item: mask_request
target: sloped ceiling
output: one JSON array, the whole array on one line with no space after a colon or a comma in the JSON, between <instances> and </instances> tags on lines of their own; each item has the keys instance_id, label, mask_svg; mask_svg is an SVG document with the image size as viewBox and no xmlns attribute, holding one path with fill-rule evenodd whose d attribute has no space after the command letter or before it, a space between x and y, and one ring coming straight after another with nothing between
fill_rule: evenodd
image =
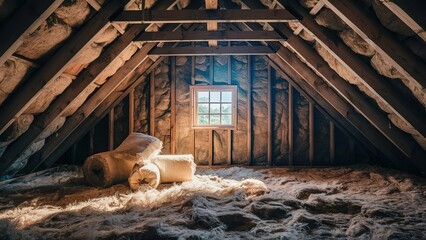
<instances>
[{"instance_id":1,"label":"sloped ceiling","mask_svg":"<svg viewBox=\"0 0 426 240\"><path fill-rule=\"evenodd\" d=\"M136 27L131 25L106 22L92 33L85 27L95 21L102 22L101 13L108 19L122 5L127 10L141 9L141 1L120 1L72 0L58 1L50 0L49 4L57 5L34 29L21 36L18 47L0 63L0 104L0 117L6 119L7 109L19 109L0 126L0 171L2 176L10 177L25 166L30 156L49 147L60 129L71 127L73 122L85 120L102 102L113 103L111 95L103 95L104 99L93 108L95 93L100 92L118 82L118 89L125 90L143 73L152 69L154 64L163 58L147 58L146 53L156 45L130 41L142 31L158 31L165 28L160 24ZM335 45L344 44L350 48L351 54L367 65L379 81L386 81L388 86L411 106L425 122L426 90L422 85L397 70L397 66L375 48L370 40L360 36L345 20L338 16L329 1L309 0L291 0L286 1L268 0L231 0L233 4L247 10L255 1L259 6L276 9L286 8L299 15L301 11L310 12L309 17L314 18L317 25L324 27ZM420 148L417 152L425 162L426 137L422 131L425 123L413 126L397 108L366 82L365 77L352 69L345 61L341 59L302 22L286 24L293 32L294 38L302 39L343 79L355 87L358 92L379 112L388 118L388 126L406 134L413 149ZM415 32L405 24L379 0L352 1L361 9L390 31L390 36L399 43L400 47L415 55L417 60L412 66L419 68L426 66L426 46L420 32ZM21 8L27 7L23 1L7 0L0 2L0 32L6 30L13 16L19 16ZM172 1L168 0L160 1L144 1L145 8L172 9L195 7L203 1L192 1L186 0ZM43 86L27 99L30 101L15 105L19 96L33 87L35 81L43 81ZM285 46L305 63L306 59L286 42L281 42L281 46ZM39 73L56 67L57 71L49 75ZM56 59L65 59L68 55L68 60L58 67ZM263 23L263 28L273 30L271 25ZM219 1L221 7L228 5L227 1ZM315 67L307 64L315 72L319 72ZM113 78L125 78L124 83ZM80 44L78 49L76 41L87 41ZM130 66L133 71L123 71ZM424 166L426 163L419 163L415 166ZM139 59L139 64L131 64ZM52 117L51 112L58 114ZM318 74L321 79L325 76ZM175 28L169 27L169 31Z\"/></svg>"}]
</instances>

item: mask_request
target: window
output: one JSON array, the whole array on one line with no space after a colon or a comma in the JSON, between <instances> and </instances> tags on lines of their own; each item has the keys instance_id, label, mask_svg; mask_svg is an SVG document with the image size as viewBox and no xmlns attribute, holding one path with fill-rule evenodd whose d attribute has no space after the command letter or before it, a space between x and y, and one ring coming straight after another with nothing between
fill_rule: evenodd
<instances>
[{"instance_id":1,"label":"window","mask_svg":"<svg viewBox=\"0 0 426 240\"><path fill-rule=\"evenodd\" d=\"M193 113L192 118L194 128L224 128L233 129L236 124L236 113L237 91L237 87L233 85L225 85L219 86L215 85L213 86L191 86L192 106Z\"/></svg>"}]
</instances>

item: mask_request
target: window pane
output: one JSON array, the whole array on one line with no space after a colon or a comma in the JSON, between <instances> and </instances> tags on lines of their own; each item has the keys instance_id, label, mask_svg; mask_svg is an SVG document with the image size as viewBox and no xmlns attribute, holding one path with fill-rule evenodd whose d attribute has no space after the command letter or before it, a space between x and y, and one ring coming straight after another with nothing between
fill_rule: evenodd
<instances>
[{"instance_id":1,"label":"window pane","mask_svg":"<svg viewBox=\"0 0 426 240\"><path fill-rule=\"evenodd\" d=\"M220 104L210 104L210 114L216 113L220 113Z\"/></svg>"},{"instance_id":2,"label":"window pane","mask_svg":"<svg viewBox=\"0 0 426 240\"><path fill-rule=\"evenodd\" d=\"M198 115L198 124L201 125L208 125L209 123L208 115Z\"/></svg>"},{"instance_id":3,"label":"window pane","mask_svg":"<svg viewBox=\"0 0 426 240\"><path fill-rule=\"evenodd\" d=\"M202 91L198 92L198 102L209 102L209 92L200 92Z\"/></svg>"},{"instance_id":4,"label":"window pane","mask_svg":"<svg viewBox=\"0 0 426 240\"><path fill-rule=\"evenodd\" d=\"M232 102L232 92L222 92L222 97L221 101L224 102Z\"/></svg>"},{"instance_id":5,"label":"window pane","mask_svg":"<svg viewBox=\"0 0 426 240\"><path fill-rule=\"evenodd\" d=\"M231 114L232 112L232 104L223 104L220 106L222 106L221 111L222 115L224 113Z\"/></svg>"},{"instance_id":6,"label":"window pane","mask_svg":"<svg viewBox=\"0 0 426 240\"><path fill-rule=\"evenodd\" d=\"M198 104L198 114L202 114L204 113L208 114L209 112L208 113L209 109L209 104Z\"/></svg>"},{"instance_id":7,"label":"window pane","mask_svg":"<svg viewBox=\"0 0 426 240\"><path fill-rule=\"evenodd\" d=\"M231 125L232 123L232 115L222 115L222 125Z\"/></svg>"},{"instance_id":8,"label":"window pane","mask_svg":"<svg viewBox=\"0 0 426 240\"><path fill-rule=\"evenodd\" d=\"M210 92L210 102L220 102L220 92Z\"/></svg>"},{"instance_id":9,"label":"window pane","mask_svg":"<svg viewBox=\"0 0 426 240\"><path fill-rule=\"evenodd\" d=\"M210 115L210 124L215 125L219 125L220 123L220 115Z\"/></svg>"}]
</instances>

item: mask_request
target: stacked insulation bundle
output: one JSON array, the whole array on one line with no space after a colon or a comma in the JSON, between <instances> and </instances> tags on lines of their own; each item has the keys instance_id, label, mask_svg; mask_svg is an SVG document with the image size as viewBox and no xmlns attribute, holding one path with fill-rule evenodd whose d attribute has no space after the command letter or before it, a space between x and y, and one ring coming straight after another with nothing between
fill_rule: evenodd
<instances>
[{"instance_id":1,"label":"stacked insulation bundle","mask_svg":"<svg viewBox=\"0 0 426 240\"><path fill-rule=\"evenodd\" d=\"M119 183L128 179L131 190L137 190L141 188L156 188L161 183L191 181L195 172L196 166L192 155L159 155L162 148L162 142L157 138L141 133L131 133L115 150L96 154L88 157L83 166L83 171L86 182L93 186L100 187L107 187Z\"/></svg>"}]
</instances>

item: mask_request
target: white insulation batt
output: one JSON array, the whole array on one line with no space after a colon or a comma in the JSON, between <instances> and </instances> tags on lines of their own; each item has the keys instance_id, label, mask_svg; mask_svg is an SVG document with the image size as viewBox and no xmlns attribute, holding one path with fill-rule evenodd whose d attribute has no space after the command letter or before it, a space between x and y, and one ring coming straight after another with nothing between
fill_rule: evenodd
<instances>
[{"instance_id":1,"label":"white insulation batt","mask_svg":"<svg viewBox=\"0 0 426 240\"><path fill-rule=\"evenodd\" d=\"M159 154L162 148L162 142L156 138L142 133L131 133L115 150L96 154L89 157L85 162L83 166L83 171L86 181L91 185L99 187L107 187L125 180L128 178L135 164L138 162L142 163L147 162L155 156Z\"/></svg>"},{"instance_id":2,"label":"white insulation batt","mask_svg":"<svg viewBox=\"0 0 426 240\"><path fill-rule=\"evenodd\" d=\"M426 179L397 171L365 165L338 168L292 169L279 168L271 169L252 169L235 167L227 169L206 170L198 169L192 181L175 184L161 184L158 188L131 192L126 185L120 184L104 189L86 186L80 171L55 169L51 171L15 180L7 185L0 185L0 239L267 239L426 239Z\"/></svg>"},{"instance_id":3,"label":"white insulation batt","mask_svg":"<svg viewBox=\"0 0 426 240\"><path fill-rule=\"evenodd\" d=\"M158 155L153 158L150 163L141 166L136 164L134 170L129 178L129 185L132 190L136 190L140 188L146 189L146 187L150 187L155 188L161 183L183 182L187 181L191 181L196 170L196 166L192 155Z\"/></svg>"}]
</instances>

